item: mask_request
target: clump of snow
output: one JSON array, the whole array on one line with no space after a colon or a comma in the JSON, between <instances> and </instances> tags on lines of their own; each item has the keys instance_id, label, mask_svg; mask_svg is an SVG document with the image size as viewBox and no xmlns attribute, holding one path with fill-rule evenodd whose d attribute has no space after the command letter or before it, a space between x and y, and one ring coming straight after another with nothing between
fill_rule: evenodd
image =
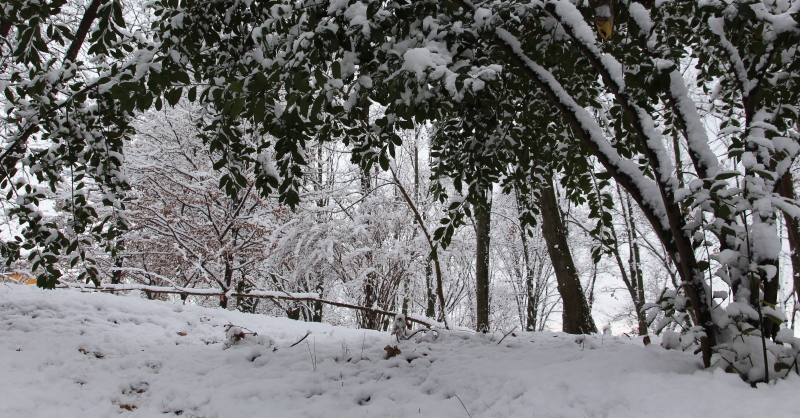
<instances>
[{"instance_id":1,"label":"clump of snow","mask_svg":"<svg viewBox=\"0 0 800 418\"><path fill-rule=\"evenodd\" d=\"M413 48L406 51L403 55L404 60L403 69L415 72L418 78L423 79L428 68L438 69L440 71L444 70L451 61L450 56L441 54L432 51L428 48ZM438 78L434 76L433 78Z\"/></svg>"},{"instance_id":2,"label":"clump of snow","mask_svg":"<svg viewBox=\"0 0 800 418\"><path fill-rule=\"evenodd\" d=\"M682 417L718 415L721 405L736 405L733 416L796 415L800 378L794 377L754 390L734 374L699 370L699 357L680 350L664 350L658 337L652 336L653 344L645 346L640 338L606 335L577 336L560 333L512 333L500 342L503 333L446 332L417 334L409 340L398 341L388 332L367 331L196 306L73 290L46 291L23 285L0 286L0 417L155 417L159 416L232 417L467 417L563 417ZM271 338L248 342L248 335L225 350L226 333L242 330ZM387 360L385 346L397 346L399 354ZM780 337L792 340L785 331Z\"/></svg>"},{"instance_id":3,"label":"clump of snow","mask_svg":"<svg viewBox=\"0 0 800 418\"><path fill-rule=\"evenodd\" d=\"M653 29L654 25L650 17L650 13L641 3L637 2L630 2L629 9L631 16L634 20L636 24L645 35L650 33Z\"/></svg>"},{"instance_id":4,"label":"clump of snow","mask_svg":"<svg viewBox=\"0 0 800 418\"><path fill-rule=\"evenodd\" d=\"M488 9L484 8L478 8L474 13L474 19L476 23L476 27L480 28L487 24L492 19L493 15L492 11Z\"/></svg>"},{"instance_id":5,"label":"clump of snow","mask_svg":"<svg viewBox=\"0 0 800 418\"><path fill-rule=\"evenodd\" d=\"M369 21L367 17L367 5L359 1L357 1L348 8L344 13L345 17L350 20L350 26L361 26L363 34L369 35L370 32ZM330 7L334 7L333 5Z\"/></svg>"}]
</instances>

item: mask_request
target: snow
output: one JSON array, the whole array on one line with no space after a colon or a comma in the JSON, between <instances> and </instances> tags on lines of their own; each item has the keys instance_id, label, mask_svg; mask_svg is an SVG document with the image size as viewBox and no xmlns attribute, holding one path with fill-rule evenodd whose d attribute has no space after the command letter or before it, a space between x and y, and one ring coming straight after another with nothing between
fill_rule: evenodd
<instances>
[{"instance_id":1,"label":"snow","mask_svg":"<svg viewBox=\"0 0 800 418\"><path fill-rule=\"evenodd\" d=\"M600 51L596 44L595 31L587 24L582 15L575 5L568 1L560 0L551 0L546 3L555 5L555 15L561 23L570 26L573 37L596 55L601 55Z\"/></svg>"},{"instance_id":2,"label":"snow","mask_svg":"<svg viewBox=\"0 0 800 418\"><path fill-rule=\"evenodd\" d=\"M752 231L750 237L752 241L753 253L757 260L764 260L777 259L780 254L781 244L774 226L766 223L757 222L752 225Z\"/></svg>"},{"instance_id":3,"label":"snow","mask_svg":"<svg viewBox=\"0 0 800 418\"><path fill-rule=\"evenodd\" d=\"M715 176L718 170L718 158L710 148L708 137L694 102L689 96L688 88L686 87L684 79L679 70L676 69L670 73L670 92L675 101L675 105L685 124L688 146L697 161L699 171L710 178Z\"/></svg>"},{"instance_id":4,"label":"snow","mask_svg":"<svg viewBox=\"0 0 800 418\"><path fill-rule=\"evenodd\" d=\"M655 25L651 20L649 11L640 3L636 2L630 2L629 9L631 16L634 20L636 24L640 29L643 35L647 36L652 30Z\"/></svg>"},{"instance_id":5,"label":"snow","mask_svg":"<svg viewBox=\"0 0 800 418\"><path fill-rule=\"evenodd\" d=\"M488 9L484 8L478 8L474 13L474 19L477 28L481 28L489 23L493 17L492 11Z\"/></svg>"},{"instance_id":6,"label":"snow","mask_svg":"<svg viewBox=\"0 0 800 418\"><path fill-rule=\"evenodd\" d=\"M667 231L670 227L666 217L666 211L657 185L644 175L636 163L629 160L622 160L619 154L606 138L604 132L587 110L579 106L550 72L528 58L525 54L518 39L506 30L499 28L495 31L498 38L509 46L514 53L535 76L551 89L559 102L572 113L581 127L585 131L586 139L597 147L598 157L605 159L605 163L616 167L618 172L628 177L642 197L643 201L658 218L660 226ZM666 159L665 152L662 146L658 151L660 160ZM657 139L648 140L648 144L659 145ZM648 116L646 120L652 125L652 121ZM670 163L664 163L664 167L670 167ZM665 175L669 172L663 171Z\"/></svg>"},{"instance_id":7,"label":"snow","mask_svg":"<svg viewBox=\"0 0 800 418\"><path fill-rule=\"evenodd\" d=\"M428 48L413 48L406 51L403 55L404 63L402 69L414 72L419 79L424 79L426 70L430 67L434 68L436 73L437 72L446 70L446 65L450 64L451 59L449 56L433 52ZM439 78L434 75L431 76L434 79Z\"/></svg>"},{"instance_id":8,"label":"snow","mask_svg":"<svg viewBox=\"0 0 800 418\"><path fill-rule=\"evenodd\" d=\"M345 17L349 20L351 26L362 26L362 31L365 35L369 35L370 29L369 25L369 21L367 17L367 5L366 5L359 1L350 6L344 13ZM334 6L330 6L333 8Z\"/></svg>"},{"instance_id":9,"label":"snow","mask_svg":"<svg viewBox=\"0 0 800 418\"><path fill-rule=\"evenodd\" d=\"M515 333L498 343L503 335L442 331L438 338L420 332L410 341L395 342L389 332L366 331L195 306L140 299L136 297L65 290L46 291L21 284L0 286L0 388L0 416L23 417L193 416L198 417L416 417L667 417L710 416L719 412L719 405L737 405L724 413L731 417L759 416L767 409L774 416L794 416L800 379L794 375L779 383L754 389L734 375L718 370L699 371L699 356L663 348L657 336L649 346L625 336L598 335L585 337L555 333ZM387 361L384 347L397 345L401 353Z\"/></svg>"},{"instance_id":10,"label":"snow","mask_svg":"<svg viewBox=\"0 0 800 418\"><path fill-rule=\"evenodd\" d=\"M726 37L724 27L724 19L720 17L708 18L708 25L710 30L720 38L720 44L722 48L728 56L728 58L732 63L732 69L744 93L749 94L755 84L748 78L745 65L736 48Z\"/></svg>"}]
</instances>

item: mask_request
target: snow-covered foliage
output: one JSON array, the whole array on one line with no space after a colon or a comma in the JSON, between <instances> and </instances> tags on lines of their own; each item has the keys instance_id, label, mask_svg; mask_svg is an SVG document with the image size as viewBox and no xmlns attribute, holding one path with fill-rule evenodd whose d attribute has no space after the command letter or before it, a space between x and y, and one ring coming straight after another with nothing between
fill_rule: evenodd
<instances>
[{"instance_id":1,"label":"snow-covered foliage","mask_svg":"<svg viewBox=\"0 0 800 418\"><path fill-rule=\"evenodd\" d=\"M596 8L586 2L564 0L500 1L478 5L468 1L279 1L271 3L225 0L157 0L147 4L156 16L149 31L128 33L120 2L96 0L84 11L92 30L86 55L90 68L69 51L52 59L45 38L55 45L73 37L82 47L81 29L57 24L63 5L13 1L2 9L2 31L15 33L13 44L3 45L6 130L1 184L15 204L8 214L23 227L2 249L10 261L28 250L33 269L44 268L41 285L53 287L60 273L53 267L59 255L79 251L78 246L115 241L128 223L119 213L127 180L121 172L123 138L130 138L134 113L177 103L184 97L199 106L203 143L221 175L217 184L234 203L250 192L264 198L277 189L279 203L295 209L300 204L310 144L344 144L369 179L375 164L388 171L405 141L399 133L421 125L432 126L431 151L434 178L453 180L432 186L435 197L448 211L428 246L439 258L471 215L487 206L487 192L497 184L507 193L520 193L523 227L534 225L541 188L557 178L572 203L588 206L595 225L587 228L598 242L596 257L614 252L613 185L619 185L638 207L677 273L679 288L664 292L649 308L651 319L681 330L680 347L701 351L704 365L732 370L751 382L783 376L800 353L781 334L786 318L779 303L789 292L780 288L778 215L800 216L796 198L779 192L800 149L797 104L800 100L799 2L784 0L673 2L632 1ZM378 300L373 278L382 275L392 284L398 280L392 266L402 269L422 252L393 252L378 229L407 237L414 234L385 200L373 202L365 198L351 225L326 251L341 255L340 293L361 282L366 305ZM72 193L62 208L71 216L60 226L41 214L42 187L66 184L79 192L81 176L89 176L103 192L109 215L99 215L80 193ZM384 250L385 272L368 263ZM442 320L448 306L438 283ZM96 278L97 270L88 261L87 278ZM605 21L600 39L592 26ZM326 242L314 237L297 242Z\"/></svg>"}]
</instances>

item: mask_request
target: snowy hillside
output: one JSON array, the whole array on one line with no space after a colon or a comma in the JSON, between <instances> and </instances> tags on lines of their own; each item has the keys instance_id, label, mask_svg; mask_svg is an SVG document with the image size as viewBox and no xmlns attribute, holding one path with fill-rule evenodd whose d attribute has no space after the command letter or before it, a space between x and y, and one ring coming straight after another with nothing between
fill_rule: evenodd
<instances>
[{"instance_id":1,"label":"snowy hillside","mask_svg":"<svg viewBox=\"0 0 800 418\"><path fill-rule=\"evenodd\" d=\"M734 375L699 370L699 357L623 337L592 336L580 345L572 335L548 333L517 333L497 344L502 335L442 333L439 338L400 342L401 354L386 361L384 347L393 342L389 334L247 314L103 294L85 294L68 290L46 291L27 286L3 285L0 289L0 417L151 417L177 415L192 417L532 417L678 417L711 416L716 412L728 417L760 416L773 403L773 416L796 416L800 407L797 400L800 378L793 376L772 386L753 389ZM231 323L257 332L225 350L225 325ZM718 405L737 405L723 412ZM290 348L310 330L306 340Z\"/></svg>"}]
</instances>

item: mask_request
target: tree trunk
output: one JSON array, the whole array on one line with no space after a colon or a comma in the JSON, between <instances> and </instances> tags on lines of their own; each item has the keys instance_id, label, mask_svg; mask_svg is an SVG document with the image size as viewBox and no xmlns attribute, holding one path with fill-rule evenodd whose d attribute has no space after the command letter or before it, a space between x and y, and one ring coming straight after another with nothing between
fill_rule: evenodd
<instances>
[{"instance_id":1,"label":"tree trunk","mask_svg":"<svg viewBox=\"0 0 800 418\"><path fill-rule=\"evenodd\" d=\"M559 291L562 299L563 311L563 331L572 334L588 334L598 332L582 290L581 283L577 274L567 241L566 229L563 222L551 179L549 179L549 184L542 188L540 197L541 223L542 231L555 272Z\"/></svg>"},{"instance_id":2,"label":"tree trunk","mask_svg":"<svg viewBox=\"0 0 800 418\"><path fill-rule=\"evenodd\" d=\"M114 266L117 268L112 272L112 277L111 284L119 284L121 281L123 271L121 269L124 263L124 259L121 255L117 255L114 262ZM124 241L120 240L118 243L118 246L124 246Z\"/></svg>"},{"instance_id":3,"label":"tree trunk","mask_svg":"<svg viewBox=\"0 0 800 418\"><path fill-rule=\"evenodd\" d=\"M476 322L476 330L481 331L489 331L489 315L490 311L489 302L489 257L491 225L491 191L487 191L486 208L476 208L475 214L476 230L476 305L477 309Z\"/></svg>"},{"instance_id":4,"label":"tree trunk","mask_svg":"<svg viewBox=\"0 0 800 418\"><path fill-rule=\"evenodd\" d=\"M376 305L377 297L376 290L374 286L375 274L373 273L368 273L365 279L364 292L364 306L369 307L373 307ZM376 312L370 311L360 312L360 328L365 329L371 329L378 330L379 322L379 316Z\"/></svg>"},{"instance_id":5,"label":"tree trunk","mask_svg":"<svg viewBox=\"0 0 800 418\"><path fill-rule=\"evenodd\" d=\"M539 300L539 293L534 282L534 277L533 266L531 262L529 250L528 239L525 228L521 223L520 228L520 235L522 246L525 276L524 278L526 293L525 331L536 331ZM518 213L520 212L519 206L520 202L519 190L515 188L515 195Z\"/></svg>"},{"instance_id":6,"label":"tree trunk","mask_svg":"<svg viewBox=\"0 0 800 418\"><path fill-rule=\"evenodd\" d=\"M314 310L312 316L312 322L322 322L323 314L323 304L317 301L313 305ZM324 288L321 281L317 284L316 291L321 299L323 296Z\"/></svg>"},{"instance_id":7,"label":"tree trunk","mask_svg":"<svg viewBox=\"0 0 800 418\"><path fill-rule=\"evenodd\" d=\"M231 261L226 260L225 264L224 281L225 286L223 290L227 292L229 288L230 289L232 281L233 270L231 266ZM228 302L228 297L223 294L220 298L220 307L227 310Z\"/></svg>"},{"instance_id":8,"label":"tree trunk","mask_svg":"<svg viewBox=\"0 0 800 418\"><path fill-rule=\"evenodd\" d=\"M648 329L646 317L643 309L645 302L644 286L643 281L643 274L641 266L640 248L638 242L638 238L630 200L629 196L627 199L628 209L627 215L629 220L628 224L630 229L629 234L630 237L629 244L631 255L629 259L632 283L635 283L636 295L634 302L639 331L639 335L648 335Z\"/></svg>"},{"instance_id":9,"label":"tree trunk","mask_svg":"<svg viewBox=\"0 0 800 418\"><path fill-rule=\"evenodd\" d=\"M77 58L77 56L84 41L90 30L93 23L97 16L97 13L101 4L106 1L94 0L86 10L78 29L75 34L75 38L69 48L65 56L64 62L74 62Z\"/></svg>"},{"instance_id":10,"label":"tree trunk","mask_svg":"<svg viewBox=\"0 0 800 418\"><path fill-rule=\"evenodd\" d=\"M525 283L527 303L526 304L526 318L525 329L532 332L537 330L537 322L539 303L539 291L534 282L534 275L529 253L528 239L524 228L520 228L520 233L522 244L523 255L525 264Z\"/></svg>"},{"instance_id":11,"label":"tree trunk","mask_svg":"<svg viewBox=\"0 0 800 418\"><path fill-rule=\"evenodd\" d=\"M426 313L426 317L431 318L435 318L436 295L434 290L433 275L431 264L430 260L426 265L426 277L426 296L427 302Z\"/></svg>"},{"instance_id":12,"label":"tree trunk","mask_svg":"<svg viewBox=\"0 0 800 418\"><path fill-rule=\"evenodd\" d=\"M800 222L795 218L784 212L784 218L786 225L787 233L790 249L790 254L793 272L792 274L795 297L800 302ZM782 197L794 200L796 199L796 195L794 191L794 179L789 171L783 177L779 188L779 192Z\"/></svg>"}]
</instances>

